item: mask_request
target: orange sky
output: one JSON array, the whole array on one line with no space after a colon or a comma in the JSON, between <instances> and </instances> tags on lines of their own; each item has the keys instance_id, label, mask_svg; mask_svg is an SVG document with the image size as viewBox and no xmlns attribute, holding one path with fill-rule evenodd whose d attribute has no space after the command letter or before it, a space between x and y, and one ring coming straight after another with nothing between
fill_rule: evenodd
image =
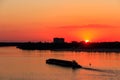
<instances>
[{"instance_id":1,"label":"orange sky","mask_svg":"<svg viewBox=\"0 0 120 80\"><path fill-rule=\"evenodd\" d=\"M53 36L54 37L63 37L68 41L76 40L77 41L81 41L87 39L91 41L120 41L120 1L118 0L58 0L9 0L0 0L0 41L52 41Z\"/></svg>"}]
</instances>

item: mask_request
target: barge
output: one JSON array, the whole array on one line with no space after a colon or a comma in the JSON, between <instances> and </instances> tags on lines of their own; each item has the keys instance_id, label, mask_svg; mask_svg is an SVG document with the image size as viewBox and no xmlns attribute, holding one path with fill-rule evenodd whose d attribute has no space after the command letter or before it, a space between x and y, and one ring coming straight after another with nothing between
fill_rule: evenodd
<instances>
[{"instance_id":1,"label":"barge","mask_svg":"<svg viewBox=\"0 0 120 80\"><path fill-rule=\"evenodd\" d=\"M78 64L75 60L71 61L64 60L56 59L47 59L46 62L46 64L59 65L57 66L68 67L75 69L78 68L82 68L82 66Z\"/></svg>"}]
</instances>

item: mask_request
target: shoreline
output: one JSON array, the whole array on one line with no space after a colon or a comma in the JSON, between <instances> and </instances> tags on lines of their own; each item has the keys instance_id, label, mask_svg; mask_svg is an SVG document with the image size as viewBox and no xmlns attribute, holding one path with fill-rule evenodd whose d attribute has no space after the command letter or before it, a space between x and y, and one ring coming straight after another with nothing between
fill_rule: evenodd
<instances>
[{"instance_id":1,"label":"shoreline","mask_svg":"<svg viewBox=\"0 0 120 80\"><path fill-rule=\"evenodd\" d=\"M51 43L46 43L48 42L44 43L40 42L33 43L35 42L22 42L24 43L20 42L16 43L18 42L10 42L4 43L6 42L1 42L0 45L0 47L5 47L14 46L19 49L24 50L44 50L59 51L69 51L84 52L113 52L120 53L120 42L107 42L93 43L95 42L91 43L78 42L64 43L53 43L55 42Z\"/></svg>"}]
</instances>

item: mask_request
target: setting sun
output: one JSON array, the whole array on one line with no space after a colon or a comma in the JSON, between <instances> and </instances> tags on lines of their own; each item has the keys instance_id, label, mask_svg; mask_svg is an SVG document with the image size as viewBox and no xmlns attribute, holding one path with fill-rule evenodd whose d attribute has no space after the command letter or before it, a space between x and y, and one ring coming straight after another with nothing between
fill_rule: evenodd
<instances>
[{"instance_id":1,"label":"setting sun","mask_svg":"<svg viewBox=\"0 0 120 80\"><path fill-rule=\"evenodd\" d=\"M86 43L90 42L88 41L90 40L85 40Z\"/></svg>"}]
</instances>

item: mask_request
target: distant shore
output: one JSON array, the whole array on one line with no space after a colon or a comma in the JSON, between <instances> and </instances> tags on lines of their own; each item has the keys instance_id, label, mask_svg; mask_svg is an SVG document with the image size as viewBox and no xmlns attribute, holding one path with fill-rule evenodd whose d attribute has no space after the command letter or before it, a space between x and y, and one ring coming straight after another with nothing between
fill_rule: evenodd
<instances>
[{"instance_id":1,"label":"distant shore","mask_svg":"<svg viewBox=\"0 0 120 80\"><path fill-rule=\"evenodd\" d=\"M69 51L82 52L97 52L95 53L99 52L112 53L112 52L119 53L120 53L120 49L55 49L50 51Z\"/></svg>"},{"instance_id":2,"label":"distant shore","mask_svg":"<svg viewBox=\"0 0 120 80\"><path fill-rule=\"evenodd\" d=\"M23 50L45 50L60 51L72 51L87 52L118 52L119 54L120 50L120 42L104 42L94 43L96 42L91 43L79 42L63 43L50 43L34 42L0 42L0 47L15 46L17 46L15 47Z\"/></svg>"}]
</instances>

